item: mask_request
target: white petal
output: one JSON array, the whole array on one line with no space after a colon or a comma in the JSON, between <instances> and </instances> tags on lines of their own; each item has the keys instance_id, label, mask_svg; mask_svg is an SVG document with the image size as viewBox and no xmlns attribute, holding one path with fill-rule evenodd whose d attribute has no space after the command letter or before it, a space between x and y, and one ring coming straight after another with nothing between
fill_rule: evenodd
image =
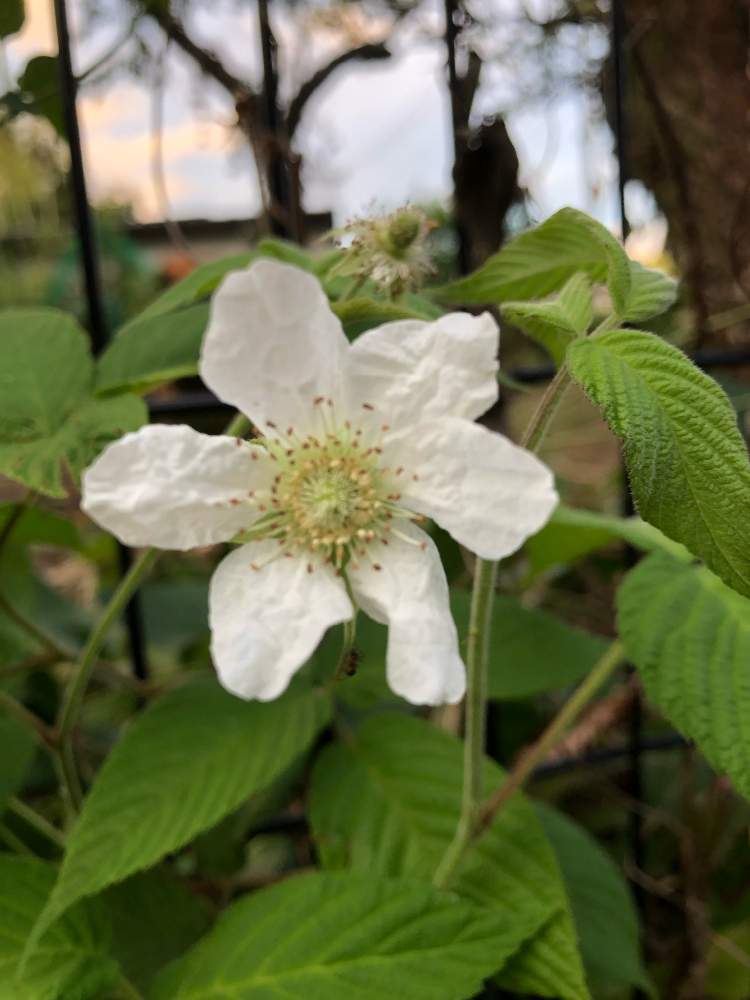
<instances>
[{"instance_id":1,"label":"white petal","mask_svg":"<svg viewBox=\"0 0 750 1000\"><path fill-rule=\"evenodd\" d=\"M358 569L348 568L347 574L357 600L368 615L389 626L386 663L388 684L393 691L414 704L435 705L458 702L465 692L465 669L458 652L457 631L451 615L447 583L437 550L430 537L407 521L394 523L394 528L410 540L390 535L388 546L378 545L367 549L380 570L375 570L371 560L361 560Z\"/></svg>"},{"instance_id":2,"label":"white petal","mask_svg":"<svg viewBox=\"0 0 750 1000\"><path fill-rule=\"evenodd\" d=\"M363 334L352 345L350 353L350 411L356 414L364 402L374 407L380 420L395 428L415 424L433 417L452 415L473 419L486 411L498 399L497 356L499 333L496 323L488 312L476 317L466 313L451 313L431 323L407 320L382 325Z\"/></svg>"},{"instance_id":3,"label":"white petal","mask_svg":"<svg viewBox=\"0 0 750 1000\"><path fill-rule=\"evenodd\" d=\"M259 565L279 548L277 542L265 541L241 546L222 560L212 578L209 595L209 616L212 633L211 654L222 685L231 692L245 699L271 700L284 692L293 675L313 653L328 627L350 619L354 612L343 583L328 566L317 565L310 574L305 559L280 556L256 570L251 564Z\"/></svg>"},{"instance_id":4,"label":"white petal","mask_svg":"<svg viewBox=\"0 0 750 1000\"><path fill-rule=\"evenodd\" d=\"M200 372L205 383L220 398L241 410L264 432L269 420L285 431L287 425L306 432L317 427L317 409L312 403L320 396L338 399L349 347L339 321L332 312L321 286L312 275L297 268L276 261L259 260L245 270L229 273L213 297L209 322L202 349Z\"/></svg>"},{"instance_id":5,"label":"white petal","mask_svg":"<svg viewBox=\"0 0 750 1000\"><path fill-rule=\"evenodd\" d=\"M82 487L82 508L91 518L126 544L134 546L154 545L160 548L182 550L227 540L258 518L257 507L250 502L249 491L267 489L273 480L274 468L265 450L234 438L201 434L187 426L153 424L125 435L108 447L84 473Z\"/></svg>"},{"instance_id":6,"label":"white petal","mask_svg":"<svg viewBox=\"0 0 750 1000\"><path fill-rule=\"evenodd\" d=\"M416 428L402 438L395 454L404 468L401 504L432 518L462 544L483 558L498 559L510 555L546 523L558 502L552 473L536 456L483 426L454 418L445 418Z\"/></svg>"}]
</instances>

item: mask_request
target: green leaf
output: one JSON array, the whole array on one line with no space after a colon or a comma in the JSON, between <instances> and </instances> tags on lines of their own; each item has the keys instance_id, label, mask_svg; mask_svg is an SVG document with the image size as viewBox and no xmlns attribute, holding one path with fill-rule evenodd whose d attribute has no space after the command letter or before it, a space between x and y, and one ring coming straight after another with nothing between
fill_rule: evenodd
<instances>
[{"instance_id":1,"label":"green leaf","mask_svg":"<svg viewBox=\"0 0 750 1000\"><path fill-rule=\"evenodd\" d=\"M310 817L322 862L328 868L348 867L372 876L411 876L430 880L453 835L460 810L462 779L462 751L460 742L422 720L394 713L375 716L358 728L346 745L330 745L317 760L312 779ZM574 999L587 996L568 906L557 865L530 805L519 794L502 810L487 833L467 855L455 881L455 891L471 901L498 911L507 923L503 933L515 936L515 950L528 941L529 945L520 978L533 994ZM500 768L488 759L485 765L486 793L498 786L504 776Z\"/></svg>"},{"instance_id":2,"label":"green leaf","mask_svg":"<svg viewBox=\"0 0 750 1000\"><path fill-rule=\"evenodd\" d=\"M652 525L638 517L620 517L587 510L559 505L546 525L525 544L532 574L536 575L553 567L571 563L590 553L620 540L645 552L662 550L684 560L691 558L684 546L674 542Z\"/></svg>"},{"instance_id":3,"label":"green leaf","mask_svg":"<svg viewBox=\"0 0 750 1000\"><path fill-rule=\"evenodd\" d=\"M229 272L247 267L258 255L253 252L246 252L217 260L199 266L186 277L168 289L120 331L153 317L160 316L194 304L208 298Z\"/></svg>"},{"instance_id":4,"label":"green leaf","mask_svg":"<svg viewBox=\"0 0 750 1000\"><path fill-rule=\"evenodd\" d=\"M209 307L206 302L172 312L134 321L122 328L98 359L96 378L96 392L102 395L130 391L141 393L149 391L162 384L179 378L196 375L203 336L208 322Z\"/></svg>"},{"instance_id":5,"label":"green leaf","mask_svg":"<svg viewBox=\"0 0 750 1000\"><path fill-rule=\"evenodd\" d=\"M607 640L573 627L541 610L525 608L516 598L499 594L495 598L491 625L488 679L488 693L491 698L508 700L526 698L537 694L570 686L587 674L608 646ZM455 590L451 595L452 610L462 639L467 635L471 597L468 592Z\"/></svg>"},{"instance_id":6,"label":"green leaf","mask_svg":"<svg viewBox=\"0 0 750 1000\"><path fill-rule=\"evenodd\" d=\"M0 472L35 490L57 497L66 496L64 475L66 471L75 478L110 441L141 425L147 416L143 403L134 396L125 395L112 400L97 400L92 397L93 367L86 336L72 317L52 309L19 309L0 312Z\"/></svg>"},{"instance_id":7,"label":"green leaf","mask_svg":"<svg viewBox=\"0 0 750 1000\"><path fill-rule=\"evenodd\" d=\"M4 0L0 7L0 40L19 31L23 25L25 18L24 0Z\"/></svg>"},{"instance_id":8,"label":"green leaf","mask_svg":"<svg viewBox=\"0 0 750 1000\"><path fill-rule=\"evenodd\" d=\"M636 323L665 312L676 302L679 283L661 271L645 268L636 261L630 260L630 290L622 312L619 316L621 322Z\"/></svg>"},{"instance_id":9,"label":"green leaf","mask_svg":"<svg viewBox=\"0 0 750 1000\"><path fill-rule=\"evenodd\" d=\"M572 909L586 971L595 994L597 985L609 987L620 985L637 987L653 994L653 989L642 962L638 917L627 883L610 857L586 830L549 806L537 802L536 811L561 867Z\"/></svg>"},{"instance_id":10,"label":"green leaf","mask_svg":"<svg viewBox=\"0 0 750 1000\"><path fill-rule=\"evenodd\" d=\"M629 291L630 275L628 259L622 247L607 229L590 217L572 208L563 208L536 228L521 234L488 259L480 269L467 277L430 291L440 301L459 304L483 304L540 298L560 289L574 274L584 273L594 282L607 281L616 310L625 305Z\"/></svg>"},{"instance_id":11,"label":"green leaf","mask_svg":"<svg viewBox=\"0 0 750 1000\"><path fill-rule=\"evenodd\" d=\"M40 55L30 59L19 79L18 86L23 97L28 102L26 110L47 118L61 136L65 137L66 133L62 103L60 97L60 80L57 56Z\"/></svg>"},{"instance_id":12,"label":"green leaf","mask_svg":"<svg viewBox=\"0 0 750 1000\"><path fill-rule=\"evenodd\" d=\"M389 996L412 1000L461 1000L474 994L503 958L496 948L501 922L494 913L421 884L402 880L376 880L366 875L313 873L299 876L239 900L226 911L215 928L190 954L160 975L150 1000L211 1000L219 996L231 1000L266 1000L273 996L314 1000L380 1000Z\"/></svg>"},{"instance_id":13,"label":"green leaf","mask_svg":"<svg viewBox=\"0 0 750 1000\"><path fill-rule=\"evenodd\" d=\"M112 952L119 962L127 978L137 987L145 991L159 970L185 952L208 930L212 921L211 910L206 901L164 868L157 868L140 873L108 889L100 899L109 916L112 927Z\"/></svg>"},{"instance_id":14,"label":"green leaf","mask_svg":"<svg viewBox=\"0 0 750 1000\"><path fill-rule=\"evenodd\" d=\"M572 341L585 334L592 322L593 314L591 283L586 274L578 273L571 277L554 300L542 302L507 302L501 310L505 319L521 329L548 351L557 366L564 360L567 347Z\"/></svg>"},{"instance_id":15,"label":"green leaf","mask_svg":"<svg viewBox=\"0 0 750 1000\"><path fill-rule=\"evenodd\" d=\"M76 901L149 866L184 845L230 812L251 795L268 787L310 744L329 717L330 705L324 693L299 686L272 703L245 702L226 693L214 680L205 678L167 694L133 722L105 762L85 800L78 822L71 832L57 885L35 931L35 937Z\"/></svg>"},{"instance_id":16,"label":"green leaf","mask_svg":"<svg viewBox=\"0 0 750 1000\"><path fill-rule=\"evenodd\" d=\"M331 303L332 310L341 320L346 336L350 339L354 339L362 333L383 323L406 319L424 320L424 315L404 305L398 303L379 301L364 297L359 297Z\"/></svg>"},{"instance_id":17,"label":"green leaf","mask_svg":"<svg viewBox=\"0 0 750 1000\"><path fill-rule=\"evenodd\" d=\"M34 754L36 742L31 730L12 717L0 715L0 761L3 765L0 769L0 815L4 812L7 801L22 785Z\"/></svg>"},{"instance_id":18,"label":"green leaf","mask_svg":"<svg viewBox=\"0 0 750 1000\"><path fill-rule=\"evenodd\" d=\"M316 259L299 245L290 241L276 238L266 238L259 241L256 248L258 255L274 259L314 273L316 269Z\"/></svg>"},{"instance_id":19,"label":"green leaf","mask_svg":"<svg viewBox=\"0 0 750 1000\"><path fill-rule=\"evenodd\" d=\"M624 452L635 502L641 516L676 541L681 542L729 584L742 593L750 596L750 464L731 404L719 385L699 370L681 352L653 335L637 331L613 330L572 344L567 355L572 374L594 401L600 405L611 428L624 440Z\"/></svg>"},{"instance_id":20,"label":"green leaf","mask_svg":"<svg viewBox=\"0 0 750 1000\"><path fill-rule=\"evenodd\" d=\"M629 573L618 594L618 623L627 654L640 671L647 695L671 723L697 744L715 769L728 774L741 794L750 797L750 601L729 589L705 567L686 565L655 553Z\"/></svg>"},{"instance_id":21,"label":"green leaf","mask_svg":"<svg viewBox=\"0 0 750 1000\"><path fill-rule=\"evenodd\" d=\"M35 954L26 967L22 976L17 974L17 967L27 937L46 901L55 879L55 867L42 861L0 854L0 1000L92 1000L112 986L118 975L116 963L109 955L109 927L98 901L79 904L44 935Z\"/></svg>"}]
</instances>

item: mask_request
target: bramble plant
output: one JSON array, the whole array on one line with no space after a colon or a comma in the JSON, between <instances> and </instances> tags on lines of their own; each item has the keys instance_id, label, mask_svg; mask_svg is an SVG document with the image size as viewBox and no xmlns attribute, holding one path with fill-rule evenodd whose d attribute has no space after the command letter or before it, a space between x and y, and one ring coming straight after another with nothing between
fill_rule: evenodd
<instances>
[{"instance_id":1,"label":"bramble plant","mask_svg":"<svg viewBox=\"0 0 750 1000\"><path fill-rule=\"evenodd\" d=\"M0 472L25 488L25 499L0 509L0 644L6 664L0 677L0 998L31 1000L255 998L465 1000L477 996L528 996L577 1000L657 993L641 956L637 916L622 874L586 830L523 788L587 707L631 662L651 702L746 797L750 789L750 462L728 397L676 347L639 327L675 302L675 282L634 262L605 227L569 208L511 241L472 275L430 287L428 225L415 209L356 225L354 243L318 257L271 239L244 255L201 266L122 328L97 360L73 318L45 308L0 313ZM552 474L536 454L570 384L580 385L621 440L637 518L611 517L559 506ZM617 591L618 636L604 639L521 603L522 589L617 537L645 553ZM557 369L518 445L496 431L498 327L491 313L460 308L491 307L548 352ZM488 702L555 692L556 714L507 772L486 754ZM196 373L236 414L222 435L149 420L142 395ZM72 551L86 579L98 568L105 600L97 614L48 590L30 567L28 547L40 543ZM148 680L133 679L122 657L118 620L142 587L152 653ZM118 583L113 538L141 551ZM514 594L499 592L498 561L512 559ZM80 488L82 516L66 503ZM433 708L461 702L460 715Z\"/></svg>"}]
</instances>

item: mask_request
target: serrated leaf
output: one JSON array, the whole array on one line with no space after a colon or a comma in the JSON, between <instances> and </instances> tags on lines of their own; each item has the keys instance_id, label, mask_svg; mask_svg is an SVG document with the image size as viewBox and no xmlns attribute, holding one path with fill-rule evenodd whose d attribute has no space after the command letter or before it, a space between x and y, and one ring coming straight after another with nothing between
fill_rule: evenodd
<instances>
[{"instance_id":1,"label":"serrated leaf","mask_svg":"<svg viewBox=\"0 0 750 1000\"><path fill-rule=\"evenodd\" d=\"M571 277L554 300L541 302L508 302L501 308L504 318L521 329L548 351L557 367L563 362L568 344L586 333L593 319L591 283L587 275L579 273Z\"/></svg>"},{"instance_id":2,"label":"serrated leaf","mask_svg":"<svg viewBox=\"0 0 750 1000\"><path fill-rule=\"evenodd\" d=\"M323 865L332 868L346 867L378 876L408 875L430 880L453 835L460 810L462 779L461 743L420 719L393 713L374 717L358 728L346 745L327 746L315 764L311 792L310 818ZM515 933L515 950L530 942L522 975L529 992L572 999L587 997L568 906L555 860L529 804L519 795L503 809L484 838L468 853L453 886L459 894L476 903L499 911ZM498 786L504 773L490 760L485 761L486 793ZM544 992L553 976L557 993Z\"/></svg>"},{"instance_id":3,"label":"serrated leaf","mask_svg":"<svg viewBox=\"0 0 750 1000\"><path fill-rule=\"evenodd\" d=\"M86 902L78 905L45 934L22 976L17 976L17 967L26 940L53 886L56 872L54 866L38 860L0 854L0 1000L93 1000L114 984L118 974L117 965L109 955L110 934L105 915L97 902Z\"/></svg>"},{"instance_id":4,"label":"serrated leaf","mask_svg":"<svg viewBox=\"0 0 750 1000\"><path fill-rule=\"evenodd\" d=\"M0 40L17 32L22 28L25 18L24 0L4 0L0 7Z\"/></svg>"},{"instance_id":5,"label":"serrated leaf","mask_svg":"<svg viewBox=\"0 0 750 1000\"><path fill-rule=\"evenodd\" d=\"M144 404L134 396L126 395L108 401L92 398L93 366L86 336L72 317L52 309L15 309L0 313L0 472L35 490L57 497L66 497L65 470L75 478L110 441L141 425L147 416Z\"/></svg>"},{"instance_id":6,"label":"serrated leaf","mask_svg":"<svg viewBox=\"0 0 750 1000\"><path fill-rule=\"evenodd\" d=\"M729 775L741 795L750 796L750 601L727 587L705 567L690 566L654 553L628 574L618 594L618 623L628 656L639 670L648 696L673 725L696 743L714 768Z\"/></svg>"},{"instance_id":7,"label":"serrated leaf","mask_svg":"<svg viewBox=\"0 0 750 1000\"><path fill-rule=\"evenodd\" d=\"M528 555L531 571L535 575L554 567L570 563L616 541L622 541L642 551L664 551L684 560L692 558L684 546L671 540L657 528L638 517L620 517L587 510L559 505L546 525L526 543L525 551Z\"/></svg>"},{"instance_id":8,"label":"serrated leaf","mask_svg":"<svg viewBox=\"0 0 750 1000\"><path fill-rule=\"evenodd\" d=\"M60 93L60 82L57 56L39 55L29 60L18 82L19 91L26 100L25 110L46 117L61 136L65 137L65 122Z\"/></svg>"},{"instance_id":9,"label":"serrated leaf","mask_svg":"<svg viewBox=\"0 0 750 1000\"><path fill-rule=\"evenodd\" d=\"M491 698L506 700L520 699L573 685L589 672L608 646L607 640L569 625L550 614L540 610L525 608L516 598L499 594L495 598L491 623L488 674L488 693ZM461 638L467 635L471 595L463 590L451 593L451 605Z\"/></svg>"},{"instance_id":10,"label":"serrated leaf","mask_svg":"<svg viewBox=\"0 0 750 1000\"><path fill-rule=\"evenodd\" d=\"M619 316L621 322L636 323L665 312L673 305L677 298L678 284L674 279L660 271L646 268L637 262L630 260L630 289L622 312Z\"/></svg>"},{"instance_id":11,"label":"serrated leaf","mask_svg":"<svg viewBox=\"0 0 750 1000\"><path fill-rule=\"evenodd\" d=\"M220 820L251 795L268 787L308 746L329 717L330 703L322 692L299 686L272 703L245 702L226 693L213 679L201 679L160 698L128 728L104 764L86 798L79 819L70 834L58 882L35 932L35 937L73 903L150 866Z\"/></svg>"},{"instance_id":12,"label":"serrated leaf","mask_svg":"<svg viewBox=\"0 0 750 1000\"><path fill-rule=\"evenodd\" d=\"M346 335L349 339L354 339L362 333L383 323L406 319L414 319L421 320L425 317L418 312L401 304L390 302L385 302L363 297L358 297L331 303L332 310L341 321Z\"/></svg>"},{"instance_id":13,"label":"serrated leaf","mask_svg":"<svg viewBox=\"0 0 750 1000\"><path fill-rule=\"evenodd\" d=\"M642 962L638 917L628 885L610 857L586 830L555 809L542 803L536 803L535 809L560 865L571 904L582 955L591 987L601 985L610 988L620 985L640 988L653 995L653 988Z\"/></svg>"},{"instance_id":14,"label":"serrated leaf","mask_svg":"<svg viewBox=\"0 0 750 1000\"><path fill-rule=\"evenodd\" d=\"M467 277L429 291L441 301L457 304L484 304L541 298L559 289L576 273L584 273L594 282L607 281L616 309L626 302L630 284L630 273L627 256L619 243L606 228L584 213L571 208L563 208L535 229L521 234L488 259L480 269Z\"/></svg>"},{"instance_id":15,"label":"serrated leaf","mask_svg":"<svg viewBox=\"0 0 750 1000\"><path fill-rule=\"evenodd\" d=\"M134 321L122 328L98 359L96 375L96 392L102 395L130 391L141 393L149 391L162 384L180 378L197 374L201 344L208 320L209 307L206 302L171 312Z\"/></svg>"},{"instance_id":16,"label":"serrated leaf","mask_svg":"<svg viewBox=\"0 0 750 1000\"><path fill-rule=\"evenodd\" d=\"M641 516L676 541L682 543L737 591L750 596L750 464L732 406L722 389L676 349L655 336L638 331L614 330L572 344L567 355L573 377L602 409L611 429L623 439L625 457L635 503Z\"/></svg>"},{"instance_id":17,"label":"serrated leaf","mask_svg":"<svg viewBox=\"0 0 750 1000\"><path fill-rule=\"evenodd\" d=\"M315 1000L381 1000L389 995L405 1000L460 1000L473 995L502 959L496 948L501 922L493 912L432 889L429 885L409 881L374 879L366 875L315 873L299 876L240 900L226 911L213 931L187 956L160 975L150 1000L212 1000L220 995L228 1000L266 1000L272 996Z\"/></svg>"},{"instance_id":18,"label":"serrated leaf","mask_svg":"<svg viewBox=\"0 0 750 1000\"><path fill-rule=\"evenodd\" d=\"M36 742L32 731L14 718L0 714L0 761L3 765L0 769L0 816L4 812L7 801L22 785L35 751Z\"/></svg>"},{"instance_id":19,"label":"serrated leaf","mask_svg":"<svg viewBox=\"0 0 750 1000\"><path fill-rule=\"evenodd\" d=\"M212 911L206 900L192 891L165 868L157 868L133 876L120 884L111 887L101 896L101 903L112 924L112 954L116 957L128 979L140 989L146 990L159 970L185 952L207 931L212 922Z\"/></svg>"},{"instance_id":20,"label":"serrated leaf","mask_svg":"<svg viewBox=\"0 0 750 1000\"><path fill-rule=\"evenodd\" d=\"M208 298L228 273L247 267L257 256L253 251L227 257L198 266L186 277L169 288L136 317L127 324L128 326L187 307Z\"/></svg>"}]
</instances>

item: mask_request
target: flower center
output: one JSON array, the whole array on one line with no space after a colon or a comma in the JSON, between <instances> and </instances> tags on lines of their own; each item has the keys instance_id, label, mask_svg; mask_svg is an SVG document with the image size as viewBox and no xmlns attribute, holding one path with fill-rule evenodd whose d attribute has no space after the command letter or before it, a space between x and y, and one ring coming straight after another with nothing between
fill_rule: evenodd
<instances>
[{"instance_id":1,"label":"flower center","mask_svg":"<svg viewBox=\"0 0 750 1000\"><path fill-rule=\"evenodd\" d=\"M404 468L390 469L381 465L382 448L369 442L373 432L354 427L349 420L337 428L328 410L321 433L300 438L290 427L283 436L272 422L268 424L276 434L263 442L278 469L270 491L270 500L258 505L261 515L243 536L243 540L276 539L282 554L320 556L340 572L350 559L366 556L368 544L376 540L388 544L388 533L400 534L392 525L393 518L404 517L419 521L423 519L399 506L400 494L398 484L405 476Z\"/></svg>"}]
</instances>

